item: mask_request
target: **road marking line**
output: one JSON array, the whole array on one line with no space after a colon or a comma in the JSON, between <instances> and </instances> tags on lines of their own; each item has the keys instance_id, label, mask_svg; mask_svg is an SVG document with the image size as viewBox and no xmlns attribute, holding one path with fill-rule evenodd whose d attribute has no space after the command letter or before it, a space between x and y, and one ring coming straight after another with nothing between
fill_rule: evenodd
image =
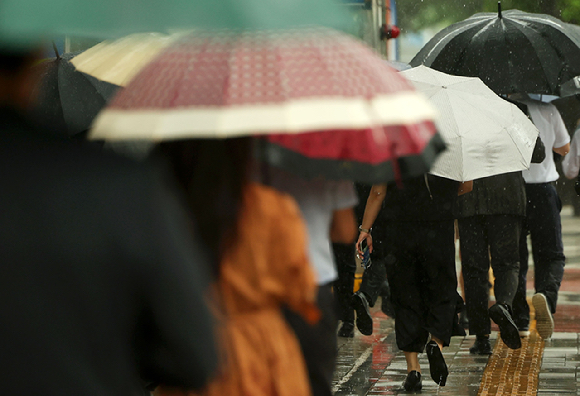
<instances>
[{"instance_id":1,"label":"road marking line","mask_svg":"<svg viewBox=\"0 0 580 396\"><path fill-rule=\"evenodd\" d=\"M340 379L335 385L332 390L333 394L337 392L344 383L348 382L353 375L357 372L360 367L368 358L372 354L373 349L376 344L373 344L366 349L356 360L353 366L345 376ZM388 336L384 336L380 338L378 343L382 343Z\"/></svg>"}]
</instances>

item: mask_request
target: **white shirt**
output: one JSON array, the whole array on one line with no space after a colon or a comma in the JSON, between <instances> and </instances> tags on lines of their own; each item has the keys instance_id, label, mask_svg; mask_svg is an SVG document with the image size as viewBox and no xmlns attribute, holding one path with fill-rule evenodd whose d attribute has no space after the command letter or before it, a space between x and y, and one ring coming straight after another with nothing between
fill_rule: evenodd
<instances>
[{"instance_id":1,"label":"white shirt","mask_svg":"<svg viewBox=\"0 0 580 396\"><path fill-rule=\"evenodd\" d=\"M539 135L545 147L546 157L543 162L536 164L532 163L529 170L524 170L523 175L525 182L530 184L537 183L544 183L556 181L559 177L553 157L553 148L558 148L564 146L570 142L570 137L560 114L555 106L549 103L525 101L531 118L533 122L539 131Z\"/></svg>"},{"instance_id":2,"label":"white shirt","mask_svg":"<svg viewBox=\"0 0 580 396\"><path fill-rule=\"evenodd\" d=\"M277 168L271 167L269 174L271 186L290 195L297 201L307 226L309 237L308 241L309 249L309 257L317 275L318 284L322 285L334 281L338 277L333 255L330 237L330 229L334 211L354 207L359 202L352 182L346 181L334 181L319 179L307 180Z\"/></svg>"},{"instance_id":3,"label":"white shirt","mask_svg":"<svg viewBox=\"0 0 580 396\"><path fill-rule=\"evenodd\" d=\"M562 168L565 176L569 179L573 179L577 177L579 173L580 169L580 127L578 127L575 132L573 136L571 144L569 153L565 156L562 162Z\"/></svg>"}]
</instances>

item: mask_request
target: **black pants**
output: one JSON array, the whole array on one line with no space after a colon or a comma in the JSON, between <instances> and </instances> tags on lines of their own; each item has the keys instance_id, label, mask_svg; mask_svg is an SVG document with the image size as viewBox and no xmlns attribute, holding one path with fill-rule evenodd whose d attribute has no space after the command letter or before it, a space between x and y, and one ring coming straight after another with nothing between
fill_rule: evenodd
<instances>
[{"instance_id":1,"label":"black pants","mask_svg":"<svg viewBox=\"0 0 580 396\"><path fill-rule=\"evenodd\" d=\"M511 215L479 215L463 218L458 220L466 303L470 334L482 335L491 334L491 325L488 313L489 295L489 279L488 274L491 255L491 265L495 276L494 291L496 302L507 305L511 308L518 284L519 268L519 243L523 217Z\"/></svg>"},{"instance_id":2,"label":"black pants","mask_svg":"<svg viewBox=\"0 0 580 396\"><path fill-rule=\"evenodd\" d=\"M337 355L337 337L336 328L338 323L336 313L336 304L331 285L328 284L319 286L317 302L322 314L320 321L314 325L309 324L299 315L289 310L284 311L286 319L290 326L294 331L300 343L305 360L309 376L313 396L332 396L332 383Z\"/></svg>"},{"instance_id":3,"label":"black pants","mask_svg":"<svg viewBox=\"0 0 580 396\"><path fill-rule=\"evenodd\" d=\"M353 291L356 268L354 244L333 244L333 247L338 274L338 279L335 283L335 289L337 300L340 320L348 322L354 322L354 311L351 302ZM365 294L370 306L374 306L381 291L381 287L386 280L386 272L384 259L374 252L371 256L372 264L363 274L361 286L359 290Z\"/></svg>"},{"instance_id":4,"label":"black pants","mask_svg":"<svg viewBox=\"0 0 580 396\"><path fill-rule=\"evenodd\" d=\"M430 334L442 340L448 346L457 320L458 305L462 305L461 297L457 294L457 281L455 265L454 222L450 221L418 222L390 222L386 230L388 245L386 249L385 263L391 291L391 299L395 313L395 326L397 346L405 352L422 352Z\"/></svg>"},{"instance_id":5,"label":"black pants","mask_svg":"<svg viewBox=\"0 0 580 396\"><path fill-rule=\"evenodd\" d=\"M518 287L513 303L514 319L519 327L526 326L529 322L529 307L526 300L526 286L528 266L528 257L527 232L531 234L532 251L535 275L534 280L536 292L543 293L546 297L553 314L556 310L558 293L564 272L565 258L563 250L562 232L560 212L562 207L560 199L554 186L549 183L542 183L538 184L526 184L527 206L527 213L520 241L520 273Z\"/></svg>"}]
</instances>

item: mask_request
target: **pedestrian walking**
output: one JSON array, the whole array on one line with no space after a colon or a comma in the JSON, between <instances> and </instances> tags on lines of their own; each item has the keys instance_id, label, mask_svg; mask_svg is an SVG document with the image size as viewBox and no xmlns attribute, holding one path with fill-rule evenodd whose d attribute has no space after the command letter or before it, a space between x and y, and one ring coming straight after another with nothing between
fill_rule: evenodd
<instances>
[{"instance_id":1,"label":"pedestrian walking","mask_svg":"<svg viewBox=\"0 0 580 396\"><path fill-rule=\"evenodd\" d=\"M459 182L427 174L422 177L404 180L401 188L395 183L387 185L373 185L368 199L356 248L362 255L361 242L365 239L370 249L374 250L371 228L377 216L382 216L386 221L385 240L385 259L387 274L391 287L391 299L395 316L395 327L397 346L404 352L407 363L407 376L403 385L406 391L417 391L422 389L421 369L417 355L426 349L432 380L444 387L448 374L448 369L441 351L443 347L448 346L452 335L465 334L458 324L458 314L463 303L457 292L457 280L455 266L454 223L452 211L457 194ZM385 205L381 212L381 206L384 199Z\"/></svg>"},{"instance_id":2,"label":"pedestrian walking","mask_svg":"<svg viewBox=\"0 0 580 396\"><path fill-rule=\"evenodd\" d=\"M310 395L311 390L299 342L284 317L283 306L295 311L309 324L316 322L319 316L316 300L315 274L310 267L306 245L306 229L297 206L293 199L261 184L251 181L252 137L226 139L191 139L160 143L158 150L170 159L174 171L183 189L187 193L189 206L199 223L198 233L217 258L220 264L212 268L216 278L214 304L218 312L220 341L223 352L219 373L200 394L208 396L277 395L283 396ZM156 391L157 396L179 395L185 392L162 385Z\"/></svg>"},{"instance_id":3,"label":"pedestrian walking","mask_svg":"<svg viewBox=\"0 0 580 396\"><path fill-rule=\"evenodd\" d=\"M339 278L336 283L336 293L339 310L339 317L342 323L337 334L342 337L354 337L355 315L356 308L356 326L363 335L371 335L373 331L373 322L370 310L381 295L381 310L388 316L394 316L390 300L390 288L386 276L383 247L385 227L383 218L378 216L373 226L374 233L373 242L373 252L370 256L370 266L364 269L362 280L359 290L353 294L354 283L356 270L355 250L351 244L333 244ZM355 208L355 212L358 222L362 223L366 202L370 192L371 186L358 183L355 183L359 203Z\"/></svg>"},{"instance_id":4,"label":"pedestrian walking","mask_svg":"<svg viewBox=\"0 0 580 396\"><path fill-rule=\"evenodd\" d=\"M332 395L332 383L337 353L337 306L332 287L338 276L333 257L331 242L352 243L356 236L356 224L353 208L357 203L357 199L352 181L332 181L319 178L308 180L277 168L272 167L268 169L267 178L273 187L295 198L307 225L310 262L317 275L318 290L317 303L322 315L320 321L314 325L308 323L298 316L287 311L286 318L298 337L306 360L313 396Z\"/></svg>"},{"instance_id":5,"label":"pedestrian walking","mask_svg":"<svg viewBox=\"0 0 580 396\"><path fill-rule=\"evenodd\" d=\"M529 334L530 312L526 297L528 262L527 234L530 233L535 276L534 283L536 292L532 298L536 316L536 329L543 339L549 339L554 329L553 315L556 311L558 293L564 272L565 259L563 247L560 212L562 203L553 184L559 177L554 159L554 153L565 156L570 149L570 138L560 114L554 105L537 101L523 100L522 102L527 108L528 114L540 132L540 137L545 147L545 159L540 163L531 164L530 169L523 171L527 201L526 214L520 239L520 267L518 287L513 302L514 320L523 337Z\"/></svg>"},{"instance_id":6,"label":"pedestrian walking","mask_svg":"<svg viewBox=\"0 0 580 396\"><path fill-rule=\"evenodd\" d=\"M518 251L521 229L521 223L525 214L525 197L524 182L520 171L473 180L473 191L458 198L456 213L458 220L459 235L467 312L469 320L469 332L476 335L475 344L469 349L472 354L491 354L489 335L491 331L490 316L498 325L502 339L509 348L516 349L522 347L517 327L513 321L511 307L517 286L519 270L519 258ZM489 291L488 271L491 264L495 276L494 289L496 303L488 311Z\"/></svg>"},{"instance_id":7,"label":"pedestrian walking","mask_svg":"<svg viewBox=\"0 0 580 396\"><path fill-rule=\"evenodd\" d=\"M0 173L3 187L0 191L1 219L0 310L2 314L0 368L3 393L17 395L142 395L145 382L162 382L185 388L198 389L205 385L217 366L213 321L205 301L209 278L206 270L210 261L200 241L189 232L194 224L180 205L170 178L152 163L139 164L103 152L85 144L76 144L32 126L24 116L32 99L32 89L36 82L35 70L31 66L37 62L37 49L6 47L0 43Z\"/></svg>"}]
</instances>

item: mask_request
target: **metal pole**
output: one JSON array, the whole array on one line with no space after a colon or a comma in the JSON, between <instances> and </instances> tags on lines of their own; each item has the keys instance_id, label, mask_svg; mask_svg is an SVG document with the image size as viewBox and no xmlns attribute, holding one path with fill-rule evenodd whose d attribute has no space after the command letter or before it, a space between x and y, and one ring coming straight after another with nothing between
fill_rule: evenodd
<instances>
[{"instance_id":1,"label":"metal pole","mask_svg":"<svg viewBox=\"0 0 580 396\"><path fill-rule=\"evenodd\" d=\"M389 25L391 22L391 0L385 0L385 25ZM386 57L387 61L389 59L390 49L390 40L386 39L388 40L385 40L386 53Z\"/></svg>"}]
</instances>

